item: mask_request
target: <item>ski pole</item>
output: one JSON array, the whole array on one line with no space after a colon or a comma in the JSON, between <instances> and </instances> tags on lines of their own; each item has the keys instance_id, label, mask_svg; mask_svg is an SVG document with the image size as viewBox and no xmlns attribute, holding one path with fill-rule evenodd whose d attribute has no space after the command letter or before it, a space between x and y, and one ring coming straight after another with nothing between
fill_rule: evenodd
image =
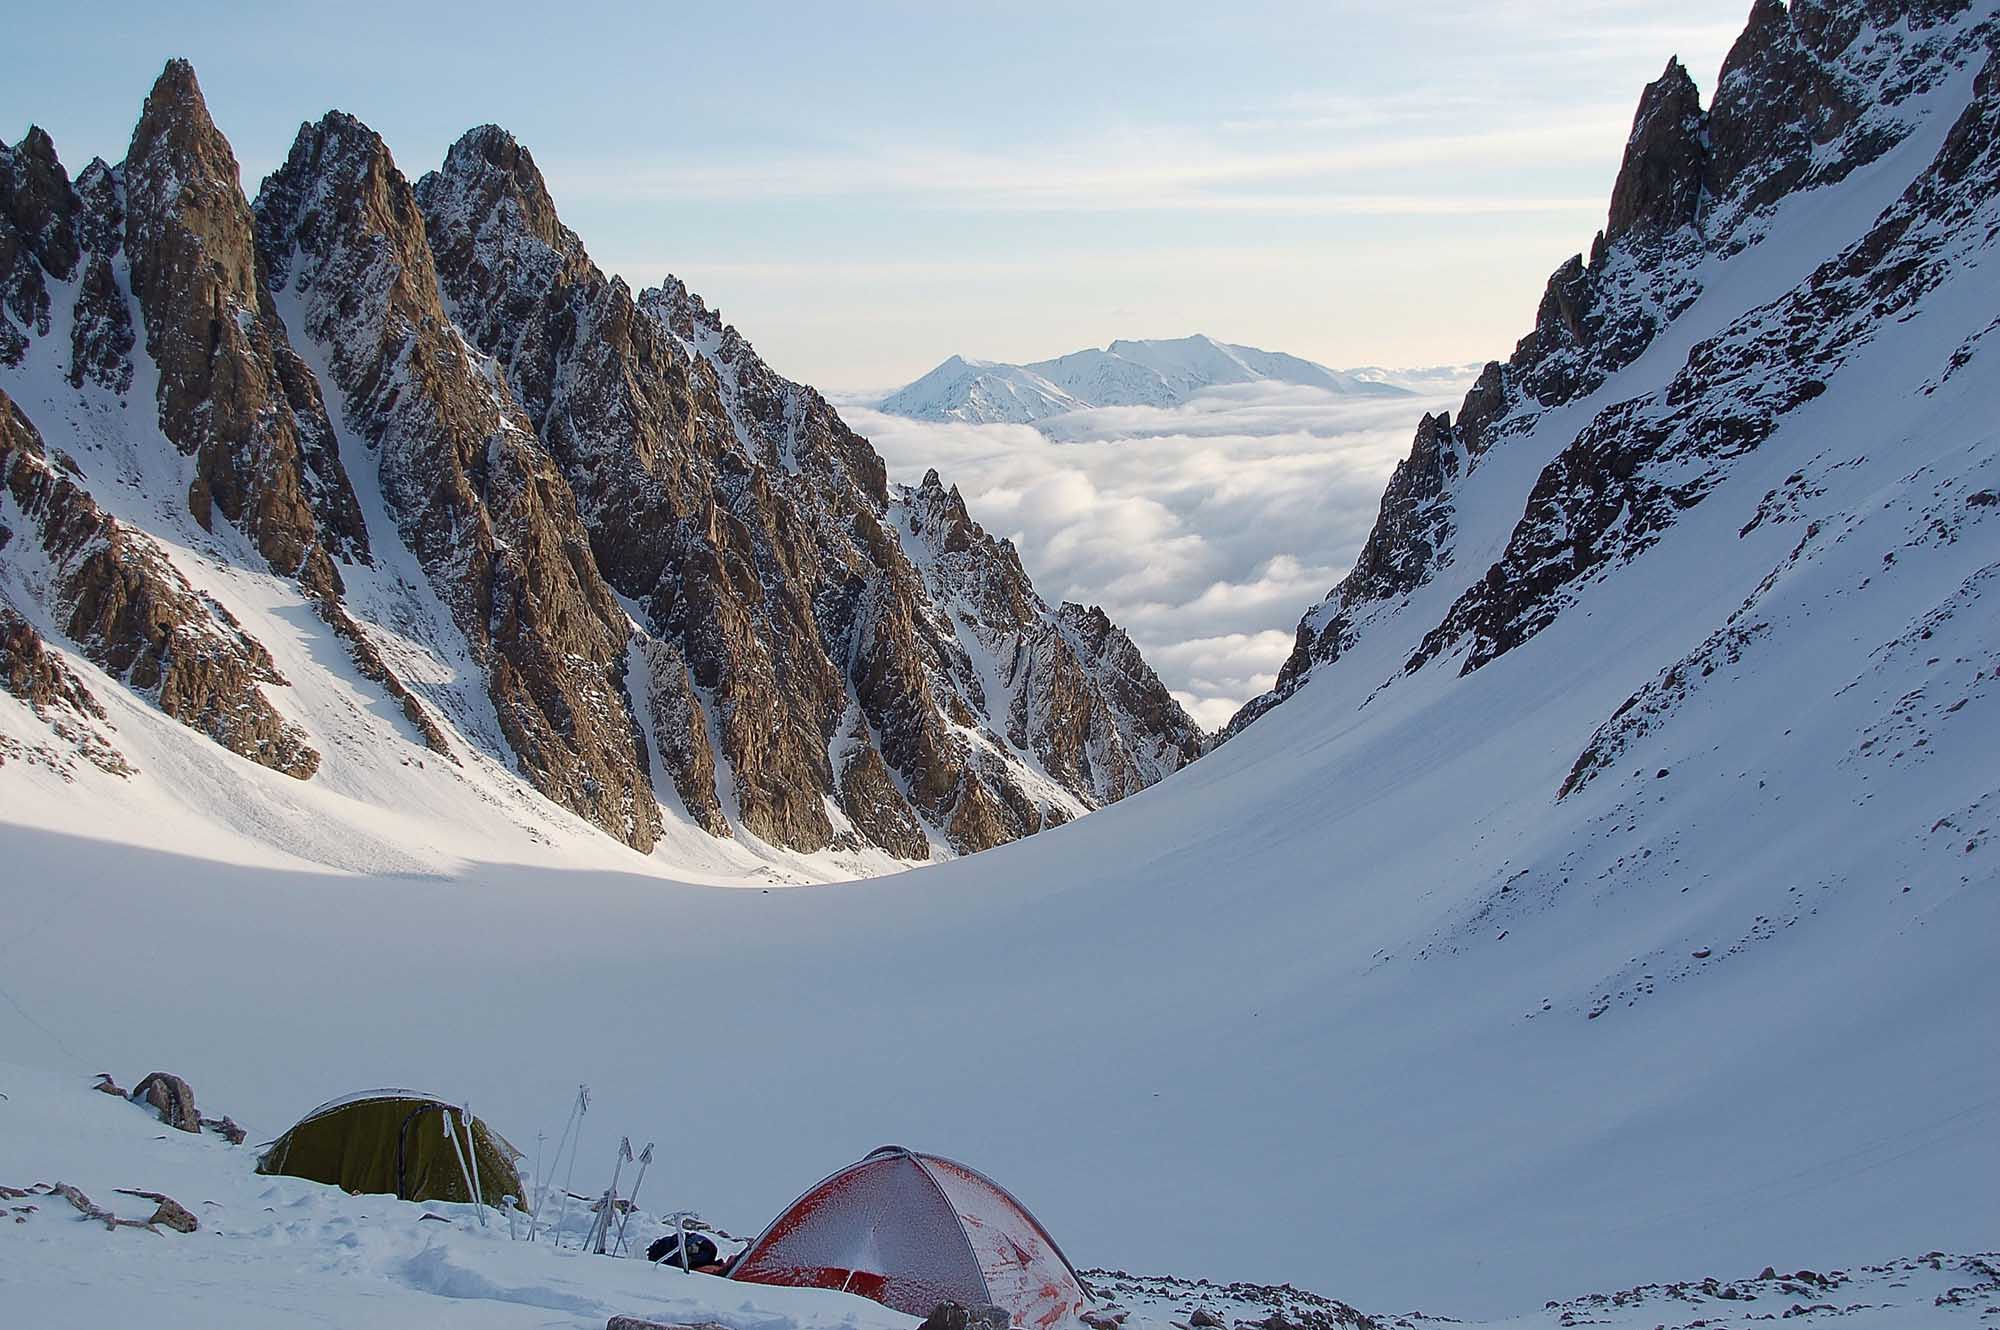
<instances>
[{"instance_id":1,"label":"ski pole","mask_svg":"<svg viewBox=\"0 0 2000 1330\"><path fill-rule=\"evenodd\" d=\"M588 1114L588 1085L580 1085L578 1097L577 1134L571 1145L570 1162L555 1223L555 1239L558 1249L563 1245L561 1227L565 1217L572 1184L577 1151L577 1146L580 1142L582 1117Z\"/></svg>"},{"instance_id":2,"label":"ski pole","mask_svg":"<svg viewBox=\"0 0 2000 1330\"><path fill-rule=\"evenodd\" d=\"M558 1142L558 1148L550 1162L549 1176L545 1182L542 1176L540 1160L540 1142L542 1138L538 1132L537 1188L533 1209L530 1216L530 1241L535 1241L540 1211L545 1203L548 1186L552 1184L555 1169L559 1167L563 1150L568 1142L572 1128L579 1123L581 1112L587 1103L587 1085L579 1085L578 1095L572 1106L570 1113Z\"/></svg>"},{"instance_id":3,"label":"ski pole","mask_svg":"<svg viewBox=\"0 0 2000 1330\"><path fill-rule=\"evenodd\" d=\"M636 1206L636 1200L643 1183L644 1177L652 1159L654 1147L653 1142L648 1142L638 1158L639 1170L628 1206L621 1219L618 1238L614 1248L614 1254L621 1255L626 1254L626 1231L632 1213Z\"/></svg>"},{"instance_id":4,"label":"ski pole","mask_svg":"<svg viewBox=\"0 0 2000 1330\"><path fill-rule=\"evenodd\" d=\"M596 1254L605 1254L612 1214L617 1202L617 1189L624 1162L634 1159L629 1138L622 1136L614 1167L614 1177L600 1205L600 1210L589 1241Z\"/></svg>"},{"instance_id":5,"label":"ski pole","mask_svg":"<svg viewBox=\"0 0 2000 1330\"><path fill-rule=\"evenodd\" d=\"M475 1202L479 1207L481 1226L485 1227L485 1221L475 1126L476 1121L470 1113L469 1102L459 1110L466 1135L466 1148L470 1155L472 1192Z\"/></svg>"},{"instance_id":6,"label":"ski pole","mask_svg":"<svg viewBox=\"0 0 2000 1330\"><path fill-rule=\"evenodd\" d=\"M450 1143L460 1169L462 1177L477 1209L481 1226L485 1228L485 1219L483 1207L478 1204L478 1198L464 1154L460 1147L457 1135L451 1120L451 1110L447 1108L441 1111L441 1123L444 1134Z\"/></svg>"}]
</instances>

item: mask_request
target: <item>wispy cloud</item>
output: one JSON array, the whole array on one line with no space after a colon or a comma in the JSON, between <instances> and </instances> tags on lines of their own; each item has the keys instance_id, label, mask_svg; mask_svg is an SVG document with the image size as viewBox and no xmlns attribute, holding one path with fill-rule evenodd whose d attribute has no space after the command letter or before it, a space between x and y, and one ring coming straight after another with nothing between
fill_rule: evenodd
<instances>
[{"instance_id":1,"label":"wispy cloud","mask_svg":"<svg viewBox=\"0 0 2000 1330\"><path fill-rule=\"evenodd\" d=\"M951 210L1048 211L1115 211L1195 208L1210 211L1376 214L1565 211L1602 202L1571 197L1440 189L1434 192L1372 190L1354 185L1357 172L1483 166L1520 156L1542 162L1598 159L1623 138L1617 114L1591 112L1548 124L1519 124L1468 131L1431 130L1325 144L1248 147L1206 128L1113 128L1065 143L974 149L896 140L797 154L768 154L745 158L568 165L552 174L559 192L602 200L707 202L862 197Z\"/></svg>"}]
</instances>

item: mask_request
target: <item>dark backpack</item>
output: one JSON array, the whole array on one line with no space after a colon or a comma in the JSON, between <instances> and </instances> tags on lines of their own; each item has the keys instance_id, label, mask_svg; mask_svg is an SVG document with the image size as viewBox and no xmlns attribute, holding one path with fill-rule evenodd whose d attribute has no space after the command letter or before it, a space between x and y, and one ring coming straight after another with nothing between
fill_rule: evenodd
<instances>
[{"instance_id":1,"label":"dark backpack","mask_svg":"<svg viewBox=\"0 0 2000 1330\"><path fill-rule=\"evenodd\" d=\"M686 1237L686 1268L693 1269L718 1262L719 1250L711 1239L701 1233L688 1233ZM647 1252L649 1261L682 1266L681 1235L670 1233L653 1242Z\"/></svg>"}]
</instances>

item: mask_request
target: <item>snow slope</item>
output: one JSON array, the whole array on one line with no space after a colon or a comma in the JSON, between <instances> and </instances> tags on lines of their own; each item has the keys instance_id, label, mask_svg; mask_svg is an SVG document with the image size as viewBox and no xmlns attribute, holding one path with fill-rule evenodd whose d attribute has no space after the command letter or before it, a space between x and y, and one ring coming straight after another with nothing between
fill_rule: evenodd
<instances>
[{"instance_id":1,"label":"snow slope","mask_svg":"<svg viewBox=\"0 0 2000 1330\"><path fill-rule=\"evenodd\" d=\"M600 1328L611 1314L720 1325L730 1330L908 1330L917 1320L847 1293L729 1283L637 1258L666 1227L650 1207L636 1210L620 1224L628 1259L588 1255L579 1249L592 1217L581 1203L569 1206L560 1247L545 1234L530 1244L525 1218L488 1210L484 1227L471 1206L355 1196L302 1180L254 1174L255 1148L163 1129L149 1109L93 1092L78 1079L0 1063L0 1258L0 1290L11 1324L66 1330L137 1323L222 1330L299 1326ZM1508 1323L1523 1326L1572 1325L1579 1310L1595 1323L1640 1329L1664 1315L1701 1313L1708 1328L1744 1327L1768 1307L1859 1307L1840 1323L1852 1330L1888 1330L1924 1313L1939 1323L1972 1325L2000 1284L1993 1258L1935 1256L1868 1269L1596 1294ZM1261 1321L1275 1310L1302 1326L1377 1325L1353 1310L1289 1288L1218 1287L1181 1280L1088 1272L1103 1305L1127 1311L1132 1330L1169 1330L1198 1307L1237 1326ZM173 1196L196 1214L196 1231L104 1229L48 1190L59 1181L123 1219L144 1220L154 1204L120 1188ZM1439 1323L1420 1315L1395 1321L1413 1330Z\"/></svg>"},{"instance_id":2,"label":"snow slope","mask_svg":"<svg viewBox=\"0 0 2000 1330\"><path fill-rule=\"evenodd\" d=\"M1338 396L1401 397L1412 390L1386 377L1347 374L1292 356L1195 335L1177 339L1125 340L1026 365L967 360L956 355L880 402L879 409L890 414L925 420L971 423L1034 423L1073 411L1107 407L1171 407L1211 389L1265 382L1313 387Z\"/></svg>"},{"instance_id":3,"label":"snow slope","mask_svg":"<svg viewBox=\"0 0 2000 1330\"><path fill-rule=\"evenodd\" d=\"M953 863L842 886L765 891L668 884L598 860L551 872L504 841L434 859L426 810L392 818L205 747L196 758L151 708L106 700L147 781L12 759L0 773L8 919L0 947L0 1049L69 1075L167 1066L242 1120L276 1124L355 1086L416 1081L468 1099L516 1140L558 1131L577 1080L596 1091L584 1152L607 1162L618 1134L688 1142L662 1161L661 1194L745 1231L829 1169L888 1139L970 1160L1018 1193L1080 1264L1303 1283L1360 1306L1526 1319L1552 1294L1988 1248L2000 1224L2000 1039L1992 977L2000 971L2000 454L1994 158L1996 74L1966 65L1922 92L1909 135L1832 186L1783 199L1753 245L1700 258L1698 293L1629 365L1495 445L1456 487L1453 556L1261 720L1174 777L1075 824ZM1611 528L1621 555L1536 602L1535 630L1467 673L1467 638L1426 641L1510 549L1546 470L1608 409L1642 424L1691 403L1770 426L1741 449L1644 459L1700 490L1665 523ZM1810 392L1764 407L1800 368L1766 335L1843 333L1793 296L1850 291L1838 265L1969 123L1978 156L1952 159L1969 216L1939 212L1868 248L1897 304L1829 349ZM1670 1292L1568 1316L1635 1325L1718 1323ZM3 732L32 743L42 722L0 697ZM1864 1302L1890 1303L1923 1274L1897 1267ZM1899 1323L1965 1316L1933 1301ZM1765 1288L1756 1315L1790 1306Z\"/></svg>"}]
</instances>

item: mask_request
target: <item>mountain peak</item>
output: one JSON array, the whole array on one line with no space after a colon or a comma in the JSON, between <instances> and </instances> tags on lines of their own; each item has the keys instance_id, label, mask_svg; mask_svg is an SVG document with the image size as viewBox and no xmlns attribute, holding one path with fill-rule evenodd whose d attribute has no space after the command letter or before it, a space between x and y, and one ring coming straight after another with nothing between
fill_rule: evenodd
<instances>
[{"instance_id":1,"label":"mountain peak","mask_svg":"<svg viewBox=\"0 0 2000 1330\"><path fill-rule=\"evenodd\" d=\"M428 213L435 215L465 208L470 216L485 217L504 202L510 203L532 236L568 261L582 255L581 241L561 223L552 197L531 152L506 129L488 123L465 132L448 150L443 167L420 178L415 188Z\"/></svg>"},{"instance_id":2,"label":"mountain peak","mask_svg":"<svg viewBox=\"0 0 2000 1330\"><path fill-rule=\"evenodd\" d=\"M1706 119L1695 83L1677 57L1670 60L1661 76L1643 90L1613 191L1605 234L1607 241L1634 230L1661 235L1698 220L1708 162Z\"/></svg>"},{"instance_id":3,"label":"mountain peak","mask_svg":"<svg viewBox=\"0 0 2000 1330\"><path fill-rule=\"evenodd\" d=\"M157 97L169 101L201 101L202 95L196 73L190 61L182 57L175 57L167 60L147 99L150 104Z\"/></svg>"},{"instance_id":4,"label":"mountain peak","mask_svg":"<svg viewBox=\"0 0 2000 1330\"><path fill-rule=\"evenodd\" d=\"M882 411L911 418L974 423L1033 423L1079 410L1116 406L1170 408L1211 389L1266 381L1314 388L1344 396L1404 396L1408 390L1390 383L1356 377L1291 355L1220 342L1205 333L1170 339L1115 339L1102 349L1094 347L1023 365L973 360L955 354L879 403Z\"/></svg>"}]
</instances>

